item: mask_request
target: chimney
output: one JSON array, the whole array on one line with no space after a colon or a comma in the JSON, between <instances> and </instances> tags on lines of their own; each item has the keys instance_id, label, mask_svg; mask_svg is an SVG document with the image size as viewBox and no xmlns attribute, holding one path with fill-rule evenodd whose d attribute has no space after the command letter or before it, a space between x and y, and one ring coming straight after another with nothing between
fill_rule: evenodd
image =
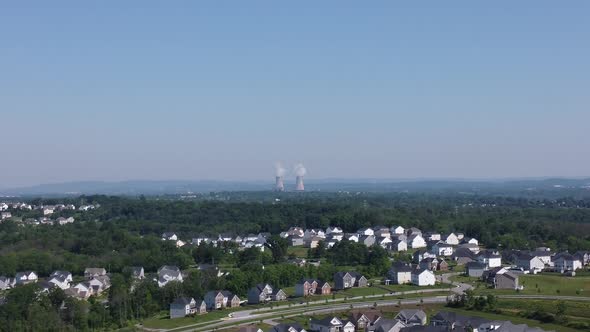
<instances>
[{"instance_id":1,"label":"chimney","mask_svg":"<svg viewBox=\"0 0 590 332\"><path fill-rule=\"evenodd\" d=\"M303 176L297 176L296 179L296 191L304 191L304 189Z\"/></svg>"},{"instance_id":2,"label":"chimney","mask_svg":"<svg viewBox=\"0 0 590 332\"><path fill-rule=\"evenodd\" d=\"M280 192L284 191L284 186L283 177L281 176L276 176L275 192L276 191Z\"/></svg>"}]
</instances>

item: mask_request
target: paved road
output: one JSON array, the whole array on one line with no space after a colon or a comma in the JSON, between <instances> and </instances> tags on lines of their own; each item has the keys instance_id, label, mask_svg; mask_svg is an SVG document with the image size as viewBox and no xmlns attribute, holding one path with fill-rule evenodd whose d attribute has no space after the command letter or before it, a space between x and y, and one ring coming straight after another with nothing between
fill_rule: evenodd
<instances>
[{"instance_id":1,"label":"paved road","mask_svg":"<svg viewBox=\"0 0 590 332\"><path fill-rule=\"evenodd\" d=\"M348 298L348 301L353 301L344 303L344 298L332 300L327 303L324 301L309 301L310 308L305 304L297 304L274 306L271 310L270 306L257 309L253 309L234 312L231 317L224 318L217 321L204 322L192 324L177 328L167 330L163 329L160 330L143 328L144 330L153 331L183 332L188 331L211 331L240 326L253 321L262 321L270 325L275 325L277 317L292 317L304 314L320 314L348 310L352 308L358 309L372 307L376 302L378 306L387 306L396 305L400 302L405 305L411 304L428 303L446 303L448 296L428 296L403 300L395 299L376 300L376 298L382 298L382 294L363 297ZM384 295L388 297L395 296L401 296L411 294L426 294L434 292L446 291L450 291L455 294L460 295L473 287L469 284L451 281L450 277L461 274L459 273L448 273L437 276L437 280L441 282L454 285L451 289L446 288L401 292L394 292ZM565 300L590 301L590 298L566 296L520 295L500 295L499 298L516 299L532 299Z\"/></svg>"}]
</instances>

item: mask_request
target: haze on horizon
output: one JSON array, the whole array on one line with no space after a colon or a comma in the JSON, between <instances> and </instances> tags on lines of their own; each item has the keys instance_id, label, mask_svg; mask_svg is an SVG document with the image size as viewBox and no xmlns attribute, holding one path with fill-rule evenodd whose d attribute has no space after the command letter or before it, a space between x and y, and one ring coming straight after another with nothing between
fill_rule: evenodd
<instances>
[{"instance_id":1,"label":"haze on horizon","mask_svg":"<svg viewBox=\"0 0 590 332\"><path fill-rule=\"evenodd\" d=\"M282 161L290 173L293 165L303 161L311 178L487 178L559 176L572 177L589 175L590 74L590 2L530 1L458 2L411 3L335 1L284 3L269 1L232 2L212 1L189 2L113 1L90 3L70 1L0 3L0 29L5 32L0 45L0 138L4 149L0 158L0 188L85 180L172 179L273 180L275 162Z\"/></svg>"}]
</instances>

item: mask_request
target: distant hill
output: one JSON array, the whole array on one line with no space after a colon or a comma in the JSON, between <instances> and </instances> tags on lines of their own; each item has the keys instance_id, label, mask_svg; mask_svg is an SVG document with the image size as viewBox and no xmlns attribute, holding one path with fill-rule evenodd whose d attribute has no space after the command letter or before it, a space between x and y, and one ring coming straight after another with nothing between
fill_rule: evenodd
<instances>
[{"instance_id":1,"label":"distant hill","mask_svg":"<svg viewBox=\"0 0 590 332\"><path fill-rule=\"evenodd\" d=\"M548 198L567 197L590 198L590 178L581 179L549 178L545 179L474 180L451 179L431 180L426 179L414 180L360 179L334 179L306 180L306 190L310 191L393 192L458 193L469 194ZM163 181L138 180L134 181L110 182L93 181L60 183L38 185L29 187L0 190L0 196L56 196L90 194L125 195L133 196L142 195L155 195L218 192L227 191L270 191L273 186L273 182L253 181L249 182L208 180L204 181L185 181L181 180ZM292 188L295 184L286 183L287 189Z\"/></svg>"}]
</instances>

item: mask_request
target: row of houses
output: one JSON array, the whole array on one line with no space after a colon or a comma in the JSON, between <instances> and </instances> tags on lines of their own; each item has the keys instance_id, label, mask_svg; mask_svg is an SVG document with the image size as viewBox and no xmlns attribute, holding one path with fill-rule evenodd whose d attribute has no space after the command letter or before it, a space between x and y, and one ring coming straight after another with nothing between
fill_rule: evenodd
<instances>
[{"instance_id":1,"label":"row of houses","mask_svg":"<svg viewBox=\"0 0 590 332\"><path fill-rule=\"evenodd\" d=\"M502 332L543 332L541 328L530 327L525 324L514 324L509 321L494 320L457 314L453 312L441 311L432 316L429 321L426 313L419 309L409 309L401 310L393 319L384 317L380 310L371 309L359 311L351 311L346 318L330 316L320 319L311 319L309 325L309 331L320 332L348 332L363 331L386 332L413 332L424 331L435 332L460 331L487 332L491 331ZM282 323L272 327L268 332L308 332L300 323ZM243 328L238 332L261 332L261 330Z\"/></svg>"},{"instance_id":2,"label":"row of houses","mask_svg":"<svg viewBox=\"0 0 590 332\"><path fill-rule=\"evenodd\" d=\"M0 290L4 290L32 283L38 283L39 287L42 292L47 292L55 287L62 289L67 295L82 299L86 299L93 295L99 295L110 287L110 278L104 268L86 268L84 274L84 280L74 284L72 274L67 271L55 271L51 273L49 277L44 280L40 280L36 272L32 271L17 272L14 278L0 276Z\"/></svg>"},{"instance_id":3,"label":"row of houses","mask_svg":"<svg viewBox=\"0 0 590 332\"><path fill-rule=\"evenodd\" d=\"M33 205L23 202L0 202L0 212L4 211L13 210L25 210L27 211L38 210L42 211L44 216L50 215L56 212L67 210L71 210L86 211L95 209L101 206L97 204L82 205L77 208L75 205L71 204L40 205Z\"/></svg>"},{"instance_id":4,"label":"row of houses","mask_svg":"<svg viewBox=\"0 0 590 332\"><path fill-rule=\"evenodd\" d=\"M266 243L266 239L272 235L268 233L250 234L241 236L239 235L233 236L229 234L221 234L212 237L204 236L193 237L190 241L182 241L175 232L163 232L160 238L164 241L173 241L178 248L189 244L195 246L199 246L201 243L210 244L217 247L220 243L229 242L237 243L239 248L250 248L254 247L264 251L264 244Z\"/></svg>"},{"instance_id":5,"label":"row of houses","mask_svg":"<svg viewBox=\"0 0 590 332\"><path fill-rule=\"evenodd\" d=\"M394 262L388 271L385 279L383 283L387 285L394 284L412 284L418 286L430 286L435 285L436 281L435 274L431 270L407 263L399 262Z\"/></svg>"}]
</instances>

